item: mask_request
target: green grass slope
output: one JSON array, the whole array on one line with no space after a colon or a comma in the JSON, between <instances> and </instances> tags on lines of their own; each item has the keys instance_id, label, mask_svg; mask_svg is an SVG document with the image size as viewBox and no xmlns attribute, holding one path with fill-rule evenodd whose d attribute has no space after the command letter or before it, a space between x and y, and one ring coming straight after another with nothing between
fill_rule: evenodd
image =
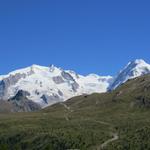
<instances>
[{"instance_id":1,"label":"green grass slope","mask_svg":"<svg viewBox=\"0 0 150 150\"><path fill-rule=\"evenodd\" d=\"M29 150L65 150L69 149L92 150L98 150L102 149L107 150L146 150L150 149L150 116L150 75L146 75L129 81L118 88L114 91L107 93L87 95L75 97L69 100L64 103L59 103L38 112L30 113L11 113L0 114L0 149L3 150L18 150L22 149Z\"/></svg>"}]
</instances>

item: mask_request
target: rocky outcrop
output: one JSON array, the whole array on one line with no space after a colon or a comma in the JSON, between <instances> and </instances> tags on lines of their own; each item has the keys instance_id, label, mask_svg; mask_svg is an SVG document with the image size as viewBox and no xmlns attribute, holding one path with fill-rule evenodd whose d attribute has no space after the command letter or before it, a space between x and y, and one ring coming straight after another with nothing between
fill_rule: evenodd
<instances>
[{"instance_id":1,"label":"rocky outcrop","mask_svg":"<svg viewBox=\"0 0 150 150\"><path fill-rule=\"evenodd\" d=\"M63 70L61 74L64 79L68 81L71 86L73 91L76 92L77 92L77 90L79 87L79 85L72 76L68 73L64 71Z\"/></svg>"},{"instance_id":2,"label":"rocky outcrop","mask_svg":"<svg viewBox=\"0 0 150 150\"><path fill-rule=\"evenodd\" d=\"M7 97L7 93L9 86L15 85L21 78L25 78L26 76L26 74L24 74L16 73L15 75L11 75L7 78L4 78L4 79L0 81L0 98L2 99L6 99Z\"/></svg>"},{"instance_id":3,"label":"rocky outcrop","mask_svg":"<svg viewBox=\"0 0 150 150\"><path fill-rule=\"evenodd\" d=\"M74 81L74 78L68 73L64 71L62 71L61 74L63 78L70 81Z\"/></svg>"},{"instance_id":4,"label":"rocky outcrop","mask_svg":"<svg viewBox=\"0 0 150 150\"><path fill-rule=\"evenodd\" d=\"M16 112L25 112L36 111L41 109L40 105L39 105L31 100L30 100L26 97L30 95L28 92L21 90L15 95L15 96L8 100L8 101L13 107L13 111Z\"/></svg>"},{"instance_id":5,"label":"rocky outcrop","mask_svg":"<svg viewBox=\"0 0 150 150\"><path fill-rule=\"evenodd\" d=\"M53 93L53 94L49 96L49 95L44 94L41 96L41 100L42 99L44 104L50 104L51 105L57 102L63 101L59 95ZM59 92L58 94L60 94Z\"/></svg>"},{"instance_id":6,"label":"rocky outcrop","mask_svg":"<svg viewBox=\"0 0 150 150\"><path fill-rule=\"evenodd\" d=\"M53 80L56 84L60 84L65 82L61 76L57 76L52 78Z\"/></svg>"},{"instance_id":7,"label":"rocky outcrop","mask_svg":"<svg viewBox=\"0 0 150 150\"><path fill-rule=\"evenodd\" d=\"M78 83L74 81L75 82L71 84L72 88L73 91L76 92L77 92L78 87L79 89L79 84Z\"/></svg>"}]
</instances>

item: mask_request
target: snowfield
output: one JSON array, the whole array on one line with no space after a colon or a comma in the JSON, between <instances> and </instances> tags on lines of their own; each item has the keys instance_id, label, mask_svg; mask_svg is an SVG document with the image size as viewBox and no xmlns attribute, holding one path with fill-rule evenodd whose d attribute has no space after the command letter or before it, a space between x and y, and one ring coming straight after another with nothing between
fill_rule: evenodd
<instances>
[{"instance_id":1,"label":"snowfield","mask_svg":"<svg viewBox=\"0 0 150 150\"><path fill-rule=\"evenodd\" d=\"M29 67L11 72L7 75L4 75L0 76L0 95L1 99L7 100L12 97L16 95L19 90L22 90L28 92L29 94L27 95L28 99L29 99L39 104L40 104L41 107L45 107L53 104L59 102L64 101L72 97L84 94L99 93L105 92L108 90L112 90L119 86L121 84L125 82L129 79L137 77L146 74L150 73L150 65L145 62L144 60L138 59L136 60L128 63L128 64L116 77L108 76L101 76L94 74L90 74L86 76L80 75L70 70L64 70L53 65L49 66L51 67L46 67L37 65L33 65Z\"/></svg>"}]
</instances>

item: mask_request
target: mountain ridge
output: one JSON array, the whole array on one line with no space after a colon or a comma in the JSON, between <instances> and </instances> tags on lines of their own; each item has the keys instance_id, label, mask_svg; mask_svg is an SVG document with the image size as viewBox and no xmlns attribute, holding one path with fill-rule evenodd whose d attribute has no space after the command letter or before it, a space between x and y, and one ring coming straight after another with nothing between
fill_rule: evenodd
<instances>
[{"instance_id":1,"label":"mountain ridge","mask_svg":"<svg viewBox=\"0 0 150 150\"><path fill-rule=\"evenodd\" d=\"M124 83L129 79L135 78L143 75L148 74L150 73L150 64L146 63L143 59L137 59L133 61L131 61L118 73L116 77L114 77L114 81L113 81L112 85L110 85L109 89L113 90L114 89L118 87L120 85Z\"/></svg>"},{"instance_id":2,"label":"mountain ridge","mask_svg":"<svg viewBox=\"0 0 150 150\"><path fill-rule=\"evenodd\" d=\"M49 67L47 67L36 65L31 65L33 66L29 67L11 72L7 75L5 76L1 76L0 89L0 93L1 99L6 99L6 100L14 96L20 90L26 91L30 93L29 99L41 104L43 108L48 102L48 104L52 104L56 102L66 100L74 96L80 95L85 93L88 94L95 92L99 92L100 89L102 91L100 92L105 92L108 85L108 80L112 80L110 76L103 77L93 74L92 74L85 76L80 75L70 70L64 70L53 65ZM48 100L43 100L43 98ZM46 102L45 104L43 103Z\"/></svg>"},{"instance_id":3,"label":"mountain ridge","mask_svg":"<svg viewBox=\"0 0 150 150\"><path fill-rule=\"evenodd\" d=\"M71 70L63 70L62 68L51 65L48 67L36 65L35 64L31 66L21 69L16 70L9 73L10 74L0 76L0 99L7 100L13 97L21 90L30 94L26 97L39 105L43 108L58 102L64 101L72 97L82 95L84 94L101 93L113 90L117 87L124 83L129 79L135 78L142 75L150 73L150 65L145 62L145 61L141 59L137 59L130 62L114 77L110 76L100 76L96 74L91 74L84 76L77 73Z\"/></svg>"}]
</instances>

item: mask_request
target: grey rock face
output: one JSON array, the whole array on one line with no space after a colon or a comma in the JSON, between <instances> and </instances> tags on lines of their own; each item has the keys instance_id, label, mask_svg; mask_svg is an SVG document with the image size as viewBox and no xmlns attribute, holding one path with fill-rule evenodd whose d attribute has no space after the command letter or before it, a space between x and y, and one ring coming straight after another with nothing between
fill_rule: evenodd
<instances>
[{"instance_id":1,"label":"grey rock face","mask_svg":"<svg viewBox=\"0 0 150 150\"><path fill-rule=\"evenodd\" d=\"M49 68L49 71L52 72L56 69L55 68L53 64L51 64Z\"/></svg>"},{"instance_id":2,"label":"grey rock face","mask_svg":"<svg viewBox=\"0 0 150 150\"><path fill-rule=\"evenodd\" d=\"M35 90L35 94L38 95L41 93L37 90Z\"/></svg>"},{"instance_id":3,"label":"grey rock face","mask_svg":"<svg viewBox=\"0 0 150 150\"><path fill-rule=\"evenodd\" d=\"M53 80L56 84L60 84L65 82L61 76L57 76L52 78Z\"/></svg>"},{"instance_id":4,"label":"grey rock face","mask_svg":"<svg viewBox=\"0 0 150 150\"><path fill-rule=\"evenodd\" d=\"M23 109L24 107L23 111L28 112L37 111L41 109L40 105L39 105L31 100L28 100L22 103L23 105Z\"/></svg>"},{"instance_id":5,"label":"grey rock face","mask_svg":"<svg viewBox=\"0 0 150 150\"><path fill-rule=\"evenodd\" d=\"M74 74L76 78L79 78L79 75L75 72L71 70L69 72L70 74Z\"/></svg>"},{"instance_id":6,"label":"grey rock face","mask_svg":"<svg viewBox=\"0 0 150 150\"><path fill-rule=\"evenodd\" d=\"M31 67L31 70L26 74L29 76L35 73L33 69Z\"/></svg>"},{"instance_id":7,"label":"grey rock face","mask_svg":"<svg viewBox=\"0 0 150 150\"><path fill-rule=\"evenodd\" d=\"M44 95L43 96L42 94L41 99L43 99L44 103L48 104L48 100L47 102L48 98L48 97Z\"/></svg>"},{"instance_id":8,"label":"grey rock face","mask_svg":"<svg viewBox=\"0 0 150 150\"><path fill-rule=\"evenodd\" d=\"M79 89L79 84L75 82L71 84L72 86L72 90L75 92L77 92L78 87Z\"/></svg>"},{"instance_id":9,"label":"grey rock face","mask_svg":"<svg viewBox=\"0 0 150 150\"><path fill-rule=\"evenodd\" d=\"M72 76L68 73L64 71L63 70L61 74L63 78L67 80L69 84L71 84L72 89L75 93L79 87L79 85Z\"/></svg>"},{"instance_id":10,"label":"grey rock face","mask_svg":"<svg viewBox=\"0 0 150 150\"><path fill-rule=\"evenodd\" d=\"M53 95L49 96L45 94L40 97L42 98L44 103L47 104L53 104L57 102L62 101L62 99L58 96L60 95L55 94L51 94Z\"/></svg>"},{"instance_id":11,"label":"grey rock face","mask_svg":"<svg viewBox=\"0 0 150 150\"><path fill-rule=\"evenodd\" d=\"M39 105L31 100L30 100L26 97L30 95L28 92L21 90L19 90L17 94L13 97L8 100L8 101L13 107L13 111L16 112L25 112L36 111L40 109L41 109L40 105Z\"/></svg>"},{"instance_id":12,"label":"grey rock face","mask_svg":"<svg viewBox=\"0 0 150 150\"><path fill-rule=\"evenodd\" d=\"M7 86L4 80L0 81L0 97L2 98L5 94L7 90L6 91L7 87Z\"/></svg>"},{"instance_id":13,"label":"grey rock face","mask_svg":"<svg viewBox=\"0 0 150 150\"><path fill-rule=\"evenodd\" d=\"M68 73L64 71L62 71L61 74L63 78L67 80L74 81L74 78Z\"/></svg>"},{"instance_id":14,"label":"grey rock face","mask_svg":"<svg viewBox=\"0 0 150 150\"><path fill-rule=\"evenodd\" d=\"M59 90L58 89L58 94L61 96L63 96L63 92Z\"/></svg>"},{"instance_id":15,"label":"grey rock face","mask_svg":"<svg viewBox=\"0 0 150 150\"><path fill-rule=\"evenodd\" d=\"M0 98L4 99L3 98L5 99L5 96L7 96L7 91L9 87L10 86L16 84L19 80L19 79L27 77L26 76L26 74L22 74L18 73L14 75L10 75L8 78L4 78L4 79L0 81Z\"/></svg>"},{"instance_id":16,"label":"grey rock face","mask_svg":"<svg viewBox=\"0 0 150 150\"><path fill-rule=\"evenodd\" d=\"M23 98L27 98L25 97L30 96L30 93L26 91L21 90L20 89L17 93L11 100L15 100L19 101Z\"/></svg>"},{"instance_id":17,"label":"grey rock face","mask_svg":"<svg viewBox=\"0 0 150 150\"><path fill-rule=\"evenodd\" d=\"M15 112L30 112L40 110L41 108L39 105L30 100L26 99L23 100L23 99L19 101L10 101L10 102L13 106L14 113Z\"/></svg>"}]
</instances>

